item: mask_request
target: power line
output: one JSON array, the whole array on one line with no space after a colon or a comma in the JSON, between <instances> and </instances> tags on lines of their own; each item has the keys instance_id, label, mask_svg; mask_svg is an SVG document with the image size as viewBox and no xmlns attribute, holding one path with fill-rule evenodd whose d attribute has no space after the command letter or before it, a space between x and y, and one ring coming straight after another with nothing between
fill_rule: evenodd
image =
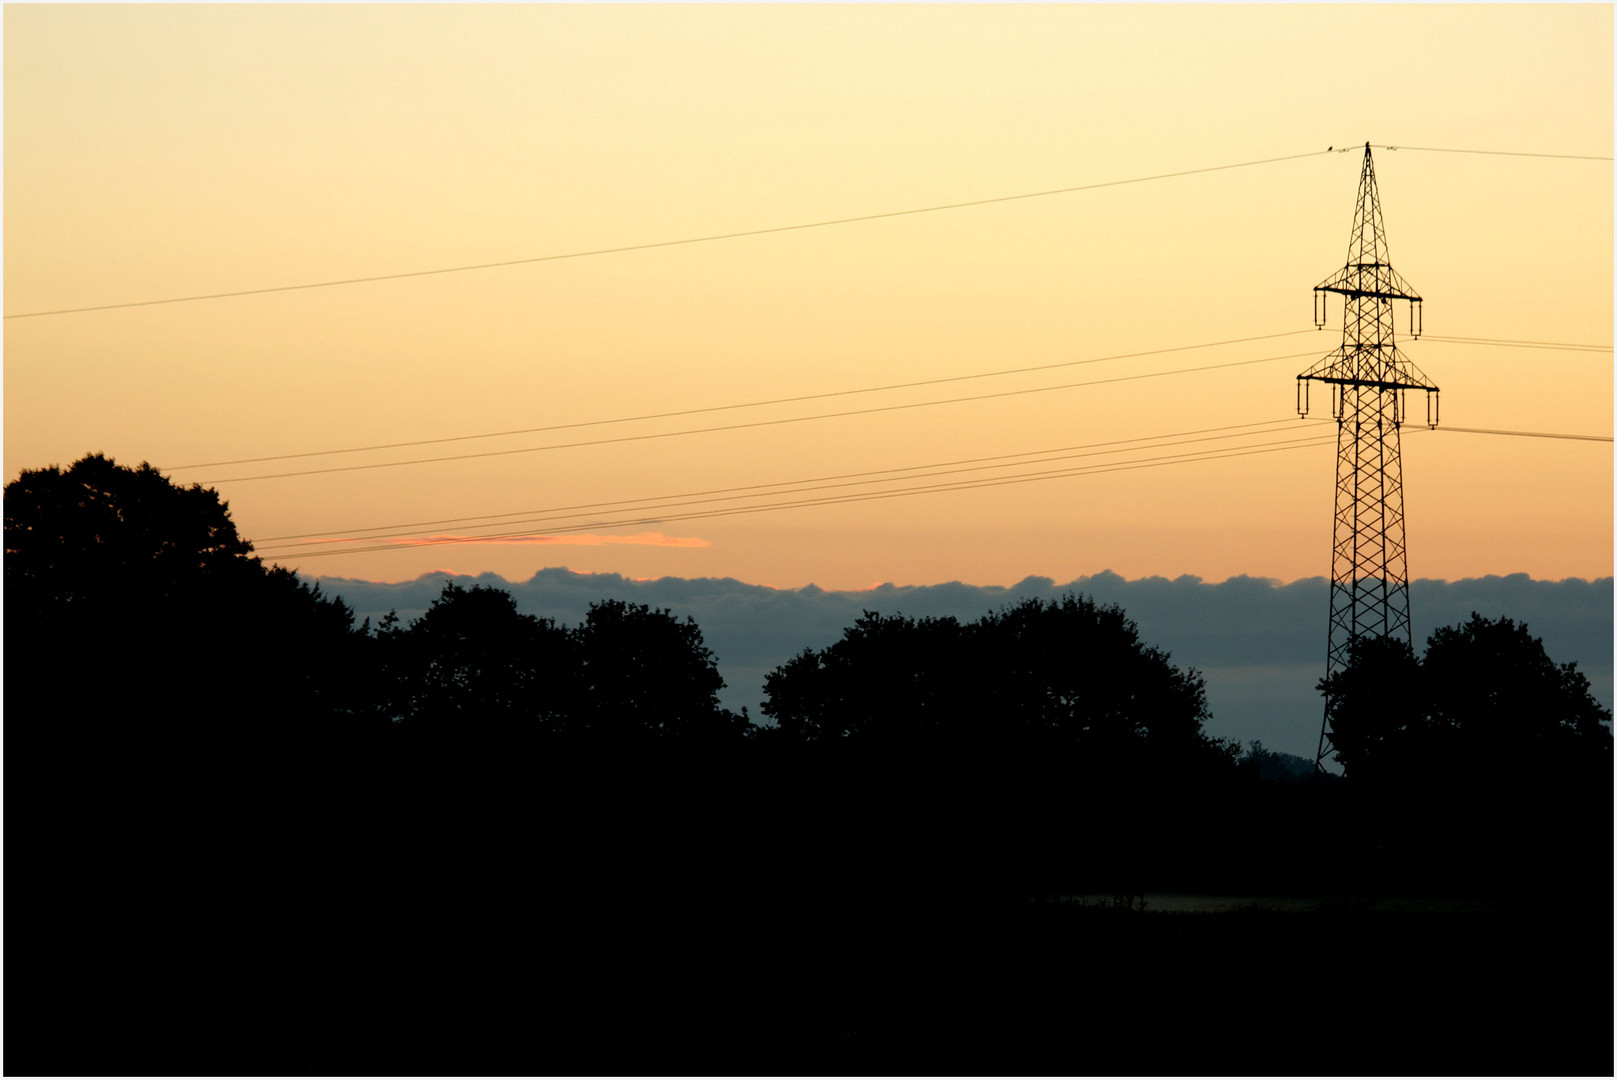
<instances>
[{"instance_id":1,"label":"power line","mask_svg":"<svg viewBox=\"0 0 1617 1080\"><path fill-rule=\"evenodd\" d=\"M1283 162L1326 154L1329 150L1297 154L1047 190L765 228L475 264L232 291L38 311L5 315L6 320L42 317L231 298L423 277L655 249L842 225L994 204Z\"/></svg>"},{"instance_id":2,"label":"power line","mask_svg":"<svg viewBox=\"0 0 1617 1080\"><path fill-rule=\"evenodd\" d=\"M598 528L619 528L679 521L717 518L777 510L875 501L931 493L971 490L1084 475L1123 471L1270 453L1331 444L1333 437L1301 440L1254 449L1203 451L1134 463L1120 463L998 478L951 482L893 491L856 494L738 508L645 517L639 519L589 522L546 530L547 534L583 532ZM370 547L311 552L279 557L314 558L336 555L405 550L410 548L518 538L529 535L526 531L470 537L431 538L412 545L384 544Z\"/></svg>"},{"instance_id":3,"label":"power line","mask_svg":"<svg viewBox=\"0 0 1617 1080\"><path fill-rule=\"evenodd\" d=\"M546 527L545 535L557 535L601 528L621 528L784 509L834 505L935 492L943 492L1244 456L1328 444L1333 439L1309 436L1231 448L1208 449L1107 464L926 485L910 488L762 504L756 506L667 514L666 510L712 502L800 495L815 490L880 483L898 483L984 469L1043 464L1094 454L1071 454L1066 457L1049 457L1054 453L1133 443L1155 443L1099 453L1133 453L1210 440L1191 438L1175 443L1160 440L1212 432L1271 427L1294 422L1289 418L1057 448L938 463L656 497L363 528L370 536L275 544L276 540L297 541L317 533L269 538L259 554L265 557L296 558L401 550L405 548L515 539L529 536L534 525L584 516L563 511L595 510L599 513L641 513L649 516L601 519ZM409 533L380 534L381 530L470 523L472 528L508 528L522 524L524 530L463 537L425 538L413 544L375 544L371 546L297 552L292 549L320 544L353 543L407 537ZM1463 428L1439 428L1453 431L1610 442L1610 437ZM489 520L558 512L562 517L499 521ZM1215 438L1261 436L1275 432L1248 430ZM906 472L918 475L888 477L884 480L857 480L861 477ZM1018 462L1005 459L1037 457L1043 460ZM819 483L853 479L855 483ZM973 468L942 468L957 465L977 466ZM978 464L1002 460L1002 465ZM718 495L728 498L697 498ZM751 495L729 494L750 491Z\"/></svg>"},{"instance_id":4,"label":"power line","mask_svg":"<svg viewBox=\"0 0 1617 1080\"><path fill-rule=\"evenodd\" d=\"M454 525L570 510L595 509L670 499L715 495L874 476L1045 455L1089 448L1147 442L1184 436L1296 423L1295 416L1281 419L1200 429L1021 452L908 466L811 477L785 482L738 486L624 500L541 508L454 518L394 523L378 526L265 537L261 542L284 541L326 536L333 532L373 532L386 529L411 529L430 526Z\"/></svg>"},{"instance_id":5,"label":"power line","mask_svg":"<svg viewBox=\"0 0 1617 1080\"><path fill-rule=\"evenodd\" d=\"M1034 372L1154 355L1159 355L1313 333L1318 329L1292 331L1071 361L876 386L647 414L444 437L217 461L169 467L167 472L366 452L496 438L679 417L890 391Z\"/></svg>"},{"instance_id":6,"label":"power line","mask_svg":"<svg viewBox=\"0 0 1617 1080\"><path fill-rule=\"evenodd\" d=\"M5 320L24 319L233 298L416 278L656 249L849 224L1016 201L1296 160L1334 152L1345 153L1356 147L1332 148L1325 150L1054 189L765 228L481 263L230 291L7 314ZM1610 156L1382 145L1382 149L1578 160L1612 161Z\"/></svg>"},{"instance_id":7,"label":"power line","mask_svg":"<svg viewBox=\"0 0 1617 1080\"><path fill-rule=\"evenodd\" d=\"M1441 431L1535 438L1605 442L1610 444L1614 441L1612 436L1603 436L1582 434L1560 433L1457 427L1444 425L1434 430Z\"/></svg>"},{"instance_id":8,"label":"power line","mask_svg":"<svg viewBox=\"0 0 1617 1080\"><path fill-rule=\"evenodd\" d=\"M1122 443L1156 441L1156 445L1137 446L1108 453L1134 453L1208 439L1186 439L1179 443L1158 441L1174 437L1243 428L1259 428L1295 422L1289 419L1179 432L992 457L807 479L770 485L758 485L631 500L492 515L381 526L349 531L376 533L384 529L484 521L472 528L527 526L584 515L567 513L562 518L496 522L488 518L511 518L530 513L540 514L593 509L605 513L639 513L647 516L604 518L572 524L554 525L544 530L545 535L558 535L604 528L621 528L786 509L836 505L929 493L967 490L1052 479L1254 455L1329 444L1334 438L1309 436L1231 448L1204 449L1159 457L971 480L952 481L909 488L770 503L753 506L669 514L665 510L725 499L699 499L694 503L674 503L667 500L751 490L757 494L732 498L765 498L778 495L798 496L809 491L860 484L822 484L816 488L802 486L824 480L840 480L884 473L917 472L924 469L1049 454L1070 449L1086 449ZM298 552L289 549L313 546L309 542L273 545L273 540L297 540L314 534L271 538L259 554L265 557L297 558L403 550L408 547L436 546L522 538L531 535L529 529L464 537L426 538L414 544L375 544L371 546ZM1611 442L1611 437L1569 434L1444 427L1447 431ZM981 469L951 469L865 481L861 483L897 483ZM1068 458L1046 457L1040 461L1008 462L1000 466L980 466L986 468L1045 463L1092 455L1075 454ZM384 535L334 539L328 543L360 543L391 538ZM1249 430L1233 437L1274 434L1270 431ZM1418 433L1429 429L1413 428Z\"/></svg>"},{"instance_id":9,"label":"power line","mask_svg":"<svg viewBox=\"0 0 1617 1080\"><path fill-rule=\"evenodd\" d=\"M1443 343L1557 350L1563 351L1612 352L1614 346L1589 344L1514 340L1510 339L1479 338L1442 335L1423 335L1419 340Z\"/></svg>"},{"instance_id":10,"label":"power line","mask_svg":"<svg viewBox=\"0 0 1617 1080\"><path fill-rule=\"evenodd\" d=\"M750 429L995 399L1061 390L1247 366L1316 355L1310 352L1112 377L1102 379L917 402L721 425L675 431L621 436L576 442L397 461L330 467L200 481L204 484L235 483L494 457L677 437L726 431Z\"/></svg>"},{"instance_id":11,"label":"power line","mask_svg":"<svg viewBox=\"0 0 1617 1080\"><path fill-rule=\"evenodd\" d=\"M1410 146L1376 145L1377 148L1393 151L1413 151L1502 156L1601 161L1613 161L1611 156L1565 154L1474 149L1421 147ZM1346 152L1357 149L1357 147L1350 147L1338 152Z\"/></svg>"},{"instance_id":12,"label":"power line","mask_svg":"<svg viewBox=\"0 0 1617 1080\"><path fill-rule=\"evenodd\" d=\"M783 485L779 490L697 499L661 502L646 500L647 505L635 506L630 503L614 509L601 510L597 513L626 513L657 514L657 520L666 520L665 511L713 503L742 501L785 495L797 496L816 491L881 484L889 484L1027 465L1040 465L1092 456L1104 456L1125 452L1113 450L1068 454L1040 459L1036 461L1008 462L996 465L982 465L920 473L916 475L873 480L854 480L792 488ZM464 526L472 529L524 527L525 532L541 525L548 532L564 527L561 523L584 516L578 512L553 516L521 519ZM284 555L289 547L321 547L330 545L412 537L414 530L399 532L377 532L372 536L340 537L276 546L276 550ZM1184 440L1134 448L1131 452L1157 449L1205 440ZM1298 440L1286 440L1278 443L1258 443L1251 446L1291 445ZM1065 475L1067 471L1062 470L1051 475ZM473 540L484 537L475 535L466 539ZM1169 455L1175 458L1184 455Z\"/></svg>"},{"instance_id":13,"label":"power line","mask_svg":"<svg viewBox=\"0 0 1617 1080\"><path fill-rule=\"evenodd\" d=\"M1258 341L1319 332L1314 328L1070 361L883 385L679 410L507 430L365 445L221 460L166 467L165 472L173 473L187 470L351 454L506 437L671 418L890 391L1012 375ZM1426 335L1422 340L1451 343L1611 352L1613 346L1511 339Z\"/></svg>"},{"instance_id":14,"label":"power line","mask_svg":"<svg viewBox=\"0 0 1617 1080\"><path fill-rule=\"evenodd\" d=\"M455 518L264 538L263 544L292 541L292 546L338 544L410 535L420 527L455 525L465 528L488 528L535 524L581 516L581 510L598 513L645 512L707 503L760 498L834 488L905 482L967 472L1043 464L1083 457L1136 453L1192 443L1269 435L1275 432L1250 429L1299 424L1295 417L1283 419L1047 449L894 468L658 496ZM374 535L329 537L332 531ZM1130 443L1151 445L1123 446Z\"/></svg>"}]
</instances>

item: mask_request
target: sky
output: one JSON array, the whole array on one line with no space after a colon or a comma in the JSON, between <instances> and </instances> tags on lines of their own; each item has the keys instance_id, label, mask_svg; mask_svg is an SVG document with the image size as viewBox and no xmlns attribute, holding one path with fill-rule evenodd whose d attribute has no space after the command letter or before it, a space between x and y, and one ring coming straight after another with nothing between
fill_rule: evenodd
<instances>
[{"instance_id":1,"label":"sky","mask_svg":"<svg viewBox=\"0 0 1617 1080\"><path fill-rule=\"evenodd\" d=\"M1392 261L1424 297L1424 336L1401 347L1442 389L1443 430L1406 429L1403 450L1411 578L1608 578L1613 570L1612 444L1463 433L1458 428L1612 434L1612 162L1423 149L1612 155L1611 6L9 6L4 8L4 451L6 476L100 452L218 488L260 553L308 575L402 583L439 570L525 581L546 567L635 579L722 578L783 589L1070 581L1101 575L1299 580L1329 573L1334 454L1330 426L1296 419L1294 377L1340 342L1340 307L1314 331L1311 289L1344 261L1364 142L1374 150ZM45 316L36 313L625 248L640 250L322 288ZM1129 180L1254 161L1269 163L846 224L662 247L644 245ZM1597 345L1575 351L1437 340L1445 337ZM993 477L1019 482L898 496L903 489ZM889 497L756 511L759 505L878 493ZM1038 479L1029 475L1106 464L1131 467ZM1219 446L1248 456L1163 460ZM437 543L494 531L502 542Z\"/></svg>"}]
</instances>

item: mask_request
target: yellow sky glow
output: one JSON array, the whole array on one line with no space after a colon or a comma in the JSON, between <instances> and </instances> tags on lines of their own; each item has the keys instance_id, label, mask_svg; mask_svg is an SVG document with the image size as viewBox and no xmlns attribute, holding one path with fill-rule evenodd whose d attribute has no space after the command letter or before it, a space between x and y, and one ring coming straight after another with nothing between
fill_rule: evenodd
<instances>
[{"instance_id":1,"label":"yellow sky glow","mask_svg":"<svg viewBox=\"0 0 1617 1080\"><path fill-rule=\"evenodd\" d=\"M1340 342L1340 308L1325 331L1132 358L1107 357L1310 329L1311 288L1344 260L1360 163L1353 152L934 213L513 267L248 297L5 321L6 476L99 451L219 487L242 531L275 560L309 573L399 581L446 564L522 579L564 557L574 570L845 586L1094 574L1304 577L1328 573L1334 455L1329 425L1277 424L1228 441L1120 453L1118 441L1294 418L1295 375ZM21 313L460 266L875 214L1363 145L1612 155L1612 9L1608 6L60 6L5 8L5 313ZM1424 295L1424 338L1399 345L1440 386L1446 426L1611 434L1612 353L1463 344L1438 337L1612 343L1612 163L1403 150L1375 152L1393 264ZM1403 442L1411 576L1448 578L1523 571L1545 578L1612 574L1612 445L1409 429ZM862 501L812 500L1109 463L1113 470ZM1139 468L1144 457L1312 436L1313 445ZM273 537L383 536L361 553L308 557ZM263 474L474 453L498 455L263 480ZM487 527L523 540L447 547L404 540L471 534ZM830 394L774 405L581 427L584 423ZM854 395L844 391L1037 367L1049 369ZM806 420L801 417L971 396L980 400ZM429 445L258 462L244 460L430 440ZM1010 455L1034 463L945 475L961 463ZM1043 456L1111 451L1044 466Z\"/></svg>"},{"instance_id":2,"label":"yellow sky glow","mask_svg":"<svg viewBox=\"0 0 1617 1080\"><path fill-rule=\"evenodd\" d=\"M477 545L551 545L589 547L608 545L625 545L682 548L702 548L711 546L710 542L698 537L672 537L659 533L640 533L623 535L576 534L572 535L515 535L437 534L415 537L389 538L382 542L400 546L427 546L469 543ZM363 537L350 538L355 544L377 542ZM323 538L321 542L330 542L330 538Z\"/></svg>"}]
</instances>

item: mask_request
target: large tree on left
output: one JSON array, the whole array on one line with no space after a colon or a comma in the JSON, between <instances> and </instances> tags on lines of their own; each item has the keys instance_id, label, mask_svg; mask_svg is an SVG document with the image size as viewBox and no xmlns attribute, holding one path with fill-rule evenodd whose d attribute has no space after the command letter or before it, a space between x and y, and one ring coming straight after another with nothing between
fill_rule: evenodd
<instances>
[{"instance_id":1,"label":"large tree on left","mask_svg":"<svg viewBox=\"0 0 1617 1080\"><path fill-rule=\"evenodd\" d=\"M356 713L344 687L364 684L348 676L370 649L346 607L254 557L216 491L173 484L149 464L129 469L97 454L66 467L26 470L4 488L6 864L31 884L9 895L8 919L41 948L15 965L36 996L24 1024L43 1045L72 1046L70 1071L114 1073L165 1058L178 1073L241 1069L243 1047L263 1045L278 1002L304 999L316 988L273 978L278 971L314 972L318 961L341 952L326 924L333 905L374 904L356 890L376 829L367 816L380 797L363 782L375 770L358 739L343 738ZM87 1015L98 1035L79 1039ZM186 1034L165 1038L176 1018Z\"/></svg>"},{"instance_id":2,"label":"large tree on left","mask_svg":"<svg viewBox=\"0 0 1617 1080\"><path fill-rule=\"evenodd\" d=\"M12 720L49 716L60 733L121 742L138 730L146 738L201 727L216 737L251 726L260 741L349 710L338 690L358 645L349 609L282 569L265 567L237 531L226 505L211 488L175 485L148 463L130 469L96 453L63 468L25 470L4 489L6 698Z\"/></svg>"}]
</instances>

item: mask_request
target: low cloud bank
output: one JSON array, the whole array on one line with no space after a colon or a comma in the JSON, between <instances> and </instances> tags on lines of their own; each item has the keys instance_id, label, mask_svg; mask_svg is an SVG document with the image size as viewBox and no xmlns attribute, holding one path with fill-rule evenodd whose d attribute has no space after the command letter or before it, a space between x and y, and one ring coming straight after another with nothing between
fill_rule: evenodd
<instances>
[{"instance_id":1,"label":"low cloud bank","mask_svg":"<svg viewBox=\"0 0 1617 1080\"><path fill-rule=\"evenodd\" d=\"M798 652L830 645L863 612L972 619L1028 596L1051 600L1071 591L1119 605L1138 624L1143 640L1170 653L1174 662L1203 672L1214 717L1211 733L1243 740L1260 739L1271 749L1308 756L1315 752L1324 705L1314 686L1324 673L1329 585L1324 577L1285 583L1240 576L1214 585L1195 577L1126 579L1108 571L1062 584L1035 576L1008 587L966 585L882 586L870 590L774 589L725 578L633 580L616 574L586 574L550 567L519 583L491 574L474 576L434 572L404 583L380 583L332 577L314 579L373 622L392 610L406 623L428 608L448 580L496 586L512 593L520 610L573 626L582 621L591 603L611 598L693 616L729 685L720 697L729 708L749 707L757 720L765 674ZM1525 622L1557 662L1576 661L1603 705L1613 702L1613 579L1544 581L1517 574L1450 581L1422 579L1411 584L1411 608L1418 650L1435 628L1463 622L1473 612Z\"/></svg>"}]
</instances>

